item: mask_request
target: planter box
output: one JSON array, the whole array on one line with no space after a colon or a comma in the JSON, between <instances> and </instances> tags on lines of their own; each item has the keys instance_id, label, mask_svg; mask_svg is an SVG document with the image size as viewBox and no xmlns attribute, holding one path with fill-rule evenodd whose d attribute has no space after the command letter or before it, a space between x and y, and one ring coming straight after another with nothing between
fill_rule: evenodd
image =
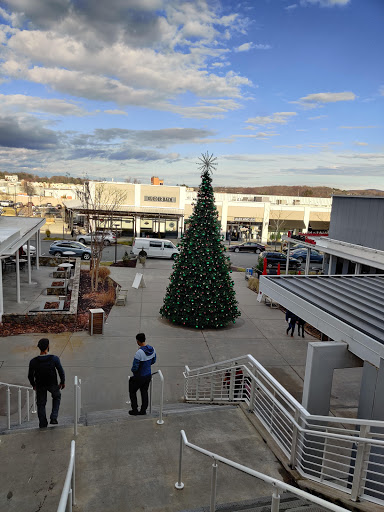
<instances>
[{"instance_id":1,"label":"planter box","mask_svg":"<svg viewBox=\"0 0 384 512\"><path fill-rule=\"evenodd\" d=\"M47 295L66 295L66 291L65 286L52 286L47 288Z\"/></svg>"},{"instance_id":2,"label":"planter box","mask_svg":"<svg viewBox=\"0 0 384 512\"><path fill-rule=\"evenodd\" d=\"M66 272L64 271L54 271L52 277L58 279L65 279L66 275Z\"/></svg>"},{"instance_id":3,"label":"planter box","mask_svg":"<svg viewBox=\"0 0 384 512\"><path fill-rule=\"evenodd\" d=\"M133 259L129 260L123 261L124 266L127 267L136 267L137 261L136 259Z\"/></svg>"}]
</instances>

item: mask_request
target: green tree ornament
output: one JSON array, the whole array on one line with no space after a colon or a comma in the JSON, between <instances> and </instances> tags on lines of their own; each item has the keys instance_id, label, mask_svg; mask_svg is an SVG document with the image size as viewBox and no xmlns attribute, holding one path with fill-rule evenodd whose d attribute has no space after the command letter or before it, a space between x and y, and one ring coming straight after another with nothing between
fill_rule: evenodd
<instances>
[{"instance_id":1,"label":"green tree ornament","mask_svg":"<svg viewBox=\"0 0 384 512\"><path fill-rule=\"evenodd\" d=\"M218 218L218 214L214 201L214 196L211 176L217 165L215 158L207 152L199 158L199 168L202 180L199 189L197 199L193 212L186 225L186 229L179 245L180 254L178 259L173 266L173 270L160 313L164 317L175 323L200 329L213 328L219 328L235 322L236 318L240 316L236 299L233 281L230 276L229 265L229 259L225 254Z\"/></svg>"}]
</instances>

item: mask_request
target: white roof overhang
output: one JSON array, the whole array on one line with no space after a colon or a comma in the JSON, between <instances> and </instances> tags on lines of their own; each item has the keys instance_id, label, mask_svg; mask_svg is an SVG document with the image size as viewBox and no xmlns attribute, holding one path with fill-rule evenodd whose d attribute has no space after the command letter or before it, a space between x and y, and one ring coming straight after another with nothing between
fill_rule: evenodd
<instances>
[{"instance_id":1,"label":"white roof overhang","mask_svg":"<svg viewBox=\"0 0 384 512\"><path fill-rule=\"evenodd\" d=\"M347 342L350 352L379 368L381 359L384 355L384 275L339 275L335 276L260 276L260 291L300 317L333 340Z\"/></svg>"}]
</instances>

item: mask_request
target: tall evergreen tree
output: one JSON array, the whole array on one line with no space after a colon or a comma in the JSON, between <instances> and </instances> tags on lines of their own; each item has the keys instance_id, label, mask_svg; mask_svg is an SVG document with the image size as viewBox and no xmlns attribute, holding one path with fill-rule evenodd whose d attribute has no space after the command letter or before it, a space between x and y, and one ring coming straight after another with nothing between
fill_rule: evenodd
<instances>
[{"instance_id":1,"label":"tall evergreen tree","mask_svg":"<svg viewBox=\"0 0 384 512\"><path fill-rule=\"evenodd\" d=\"M218 328L226 326L230 322L235 322L236 318L240 316L235 295L234 284L229 274L229 258L225 256L217 210L215 205L211 174L216 168L216 158L206 153L201 156L199 166L202 180L199 188L197 200L187 228L179 244L180 254L173 270L160 313L164 317L175 323L201 329L208 328Z\"/></svg>"}]
</instances>

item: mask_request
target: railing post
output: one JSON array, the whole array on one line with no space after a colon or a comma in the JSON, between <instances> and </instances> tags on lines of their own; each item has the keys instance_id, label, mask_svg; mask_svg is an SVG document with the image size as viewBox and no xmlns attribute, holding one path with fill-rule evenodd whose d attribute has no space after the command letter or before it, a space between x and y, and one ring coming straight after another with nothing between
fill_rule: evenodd
<instances>
[{"instance_id":1,"label":"railing post","mask_svg":"<svg viewBox=\"0 0 384 512\"><path fill-rule=\"evenodd\" d=\"M68 493L67 504L67 512L72 512L72 489L70 489Z\"/></svg>"},{"instance_id":2,"label":"railing post","mask_svg":"<svg viewBox=\"0 0 384 512\"><path fill-rule=\"evenodd\" d=\"M33 403L32 412L33 414L37 413L36 404L36 392L37 391L33 390Z\"/></svg>"},{"instance_id":3,"label":"railing post","mask_svg":"<svg viewBox=\"0 0 384 512\"><path fill-rule=\"evenodd\" d=\"M250 400L249 408L249 412L253 412L254 408L254 404L256 387L256 380L257 379L253 378L251 380ZM252 373L254 374L254 370Z\"/></svg>"},{"instance_id":4,"label":"railing post","mask_svg":"<svg viewBox=\"0 0 384 512\"><path fill-rule=\"evenodd\" d=\"M161 425L164 424L163 415L163 410L164 390L164 378L162 373L161 370L158 370L158 372L160 379L161 384L160 397L160 404L159 419L157 420L157 424Z\"/></svg>"},{"instance_id":5,"label":"railing post","mask_svg":"<svg viewBox=\"0 0 384 512\"><path fill-rule=\"evenodd\" d=\"M362 478L366 448L367 447L366 442L360 441L359 440L356 454L355 467L352 484L351 495L351 500L356 501L359 496L362 485ZM360 437L367 438L369 433L370 427L367 425L362 425L360 431Z\"/></svg>"},{"instance_id":6,"label":"railing post","mask_svg":"<svg viewBox=\"0 0 384 512\"><path fill-rule=\"evenodd\" d=\"M212 372L211 379L210 399L212 402L214 399L214 387L215 383L216 371L217 367L214 367Z\"/></svg>"},{"instance_id":7,"label":"railing post","mask_svg":"<svg viewBox=\"0 0 384 512\"><path fill-rule=\"evenodd\" d=\"M188 366L186 364L185 367L185 374L186 374L184 386L184 399L187 400L188 398L188 379L190 370Z\"/></svg>"},{"instance_id":8,"label":"railing post","mask_svg":"<svg viewBox=\"0 0 384 512\"><path fill-rule=\"evenodd\" d=\"M149 414L152 414L152 404L153 386L153 381L152 377L150 383L149 396Z\"/></svg>"},{"instance_id":9,"label":"railing post","mask_svg":"<svg viewBox=\"0 0 384 512\"><path fill-rule=\"evenodd\" d=\"M71 486L72 484L72 503L75 507L76 503L76 485L75 481L76 475L76 469L75 471L76 465L76 451L75 453L73 465L72 478Z\"/></svg>"},{"instance_id":10,"label":"railing post","mask_svg":"<svg viewBox=\"0 0 384 512\"><path fill-rule=\"evenodd\" d=\"M197 401L199 398L199 369L196 375L196 397L195 397Z\"/></svg>"},{"instance_id":11,"label":"railing post","mask_svg":"<svg viewBox=\"0 0 384 512\"><path fill-rule=\"evenodd\" d=\"M76 375L74 378L74 436L77 436L78 432L78 388L77 383L78 379Z\"/></svg>"},{"instance_id":12,"label":"railing post","mask_svg":"<svg viewBox=\"0 0 384 512\"><path fill-rule=\"evenodd\" d=\"M11 420L10 403L10 397L11 393L9 385L7 388L7 427L9 431L11 427Z\"/></svg>"},{"instance_id":13,"label":"railing post","mask_svg":"<svg viewBox=\"0 0 384 512\"><path fill-rule=\"evenodd\" d=\"M22 422L22 415L21 398L21 389L22 388L18 387L18 422L20 426Z\"/></svg>"},{"instance_id":14,"label":"railing post","mask_svg":"<svg viewBox=\"0 0 384 512\"><path fill-rule=\"evenodd\" d=\"M82 383L80 377L78 380L78 421L80 420L82 405L82 400L81 385Z\"/></svg>"},{"instance_id":15,"label":"railing post","mask_svg":"<svg viewBox=\"0 0 384 512\"><path fill-rule=\"evenodd\" d=\"M26 396L27 412L27 420L29 423L30 419L30 400L29 389L27 389L26 392Z\"/></svg>"},{"instance_id":16,"label":"railing post","mask_svg":"<svg viewBox=\"0 0 384 512\"><path fill-rule=\"evenodd\" d=\"M294 416L295 424L293 425L292 438L291 448L290 459L290 466L292 469L295 468L296 464L296 453L297 445L298 431L298 427L296 426L299 422L300 413L298 409L296 409Z\"/></svg>"},{"instance_id":17,"label":"railing post","mask_svg":"<svg viewBox=\"0 0 384 512\"><path fill-rule=\"evenodd\" d=\"M230 377L230 381L229 396L229 400L232 401L234 400L234 393L235 381L236 373L236 369L235 367L230 370L229 369Z\"/></svg>"},{"instance_id":18,"label":"railing post","mask_svg":"<svg viewBox=\"0 0 384 512\"><path fill-rule=\"evenodd\" d=\"M280 499L279 490L276 486L275 488L272 495L271 508L271 512L279 512L280 506Z\"/></svg>"},{"instance_id":19,"label":"railing post","mask_svg":"<svg viewBox=\"0 0 384 512\"><path fill-rule=\"evenodd\" d=\"M184 431L181 431L180 436L180 443L179 462L179 467L178 480L175 484L175 488L180 490L184 488L184 484L182 481L182 467L183 447L183 439L182 432Z\"/></svg>"},{"instance_id":20,"label":"railing post","mask_svg":"<svg viewBox=\"0 0 384 512\"><path fill-rule=\"evenodd\" d=\"M210 510L210 512L215 512L216 508L216 502L217 482L217 467L218 469L217 461L215 458L214 461L212 465L212 470L211 489Z\"/></svg>"}]
</instances>

